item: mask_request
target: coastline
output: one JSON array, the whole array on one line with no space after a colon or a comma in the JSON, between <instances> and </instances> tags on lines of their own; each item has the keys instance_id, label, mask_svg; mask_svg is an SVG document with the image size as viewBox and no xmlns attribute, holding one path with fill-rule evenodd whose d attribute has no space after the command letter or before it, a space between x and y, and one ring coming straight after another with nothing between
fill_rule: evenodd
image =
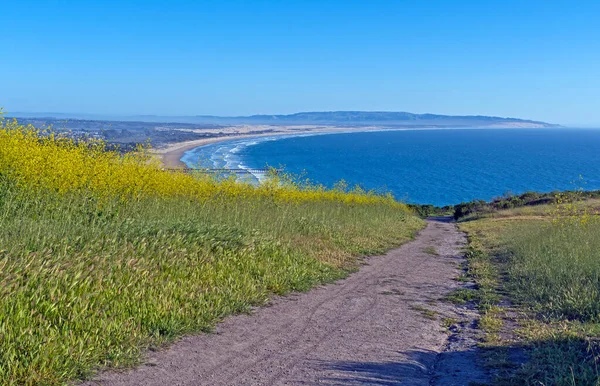
<instances>
[{"instance_id":1,"label":"coastline","mask_svg":"<svg viewBox=\"0 0 600 386\"><path fill-rule=\"evenodd\" d=\"M183 168L188 167L181 160L185 152L195 148L215 143L243 139L266 137L289 137L301 135L311 135L356 132L379 131L383 129L379 127L365 127L360 129L344 127L329 127L327 128L318 128L311 130L287 130L275 131L267 133L254 133L227 135L218 136L195 140L173 143L161 148L156 149L152 152L159 157L161 162L165 168ZM388 129L392 131L397 129Z\"/></svg>"},{"instance_id":2,"label":"coastline","mask_svg":"<svg viewBox=\"0 0 600 386\"><path fill-rule=\"evenodd\" d=\"M276 134L249 134L245 135L234 135L213 137L189 141L179 142L167 145L166 147L154 150L154 153L159 157L161 162L165 168L186 168L187 166L181 160L185 152L193 149L199 147L215 143L239 139L259 137L263 136L276 135Z\"/></svg>"},{"instance_id":3,"label":"coastline","mask_svg":"<svg viewBox=\"0 0 600 386\"><path fill-rule=\"evenodd\" d=\"M159 157L160 161L165 168L183 168L188 167L180 160L186 151L199 147L220 142L263 137L291 137L301 135L311 135L368 132L387 131L437 130L494 129L506 129L539 128L531 125L516 125L493 125L477 127L444 127L446 128L428 126L418 127L403 127L387 128L379 126L351 127L321 126L274 126L268 127L276 129L268 132L247 130L248 128L257 129L264 129L269 126L251 126L247 128L233 127L228 129L234 129L227 134L220 133L217 136L188 141L172 143L164 147L155 149L152 152ZM193 130L194 132L205 133L210 133L209 131L201 130Z\"/></svg>"}]
</instances>

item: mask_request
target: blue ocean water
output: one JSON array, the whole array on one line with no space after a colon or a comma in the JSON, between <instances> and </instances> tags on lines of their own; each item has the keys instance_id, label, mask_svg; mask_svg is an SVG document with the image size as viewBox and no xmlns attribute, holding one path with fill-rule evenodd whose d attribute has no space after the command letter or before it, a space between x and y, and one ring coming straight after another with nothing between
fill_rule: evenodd
<instances>
[{"instance_id":1,"label":"blue ocean water","mask_svg":"<svg viewBox=\"0 0 600 386\"><path fill-rule=\"evenodd\" d=\"M506 192L521 193L528 190L545 191L583 188L587 190L600 189L600 130L592 129L455 129L365 132L289 137L266 137L217 143L192 150L181 159L192 167L201 159L204 166L236 168L261 168L267 166L284 166L287 171L297 174L305 173L310 180L329 186L342 179L352 185L359 184L365 188L392 192L396 198L413 203L430 203L441 206L477 199L489 200Z\"/></svg>"}]
</instances>

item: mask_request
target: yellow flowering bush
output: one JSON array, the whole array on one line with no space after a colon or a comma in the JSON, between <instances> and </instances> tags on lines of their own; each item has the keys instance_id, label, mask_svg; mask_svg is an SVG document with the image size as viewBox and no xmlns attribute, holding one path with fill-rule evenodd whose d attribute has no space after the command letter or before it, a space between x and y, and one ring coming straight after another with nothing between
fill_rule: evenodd
<instances>
[{"instance_id":1,"label":"yellow flowering bush","mask_svg":"<svg viewBox=\"0 0 600 386\"><path fill-rule=\"evenodd\" d=\"M409 240L424 223L391 197L376 195L356 189L345 193L345 187L331 190L296 182L280 174L257 186L232 179L219 180L206 175L165 171L144 147L123 155L98 140L76 140L19 124L16 120L0 120L0 384L5 385L60 385L91 376L98 367L135 365L147 348L159 345L182 335L206 331L228 314L247 311L250 307L266 303L270 295L302 290L343 277L359 256L382 252Z\"/></svg>"},{"instance_id":2,"label":"yellow flowering bush","mask_svg":"<svg viewBox=\"0 0 600 386\"><path fill-rule=\"evenodd\" d=\"M377 195L357 189L349 192L339 189L328 190L323 187L286 183L276 176L259 186L231 179L219 180L210 177L163 170L158 160L150 155L146 148L140 147L136 151L124 154L108 149L105 142L98 140L77 140L20 124L15 120L0 120L0 173L18 182L19 186L39 190L49 190L60 193L79 192L90 194L99 199L113 199L128 200L151 196L166 197L182 196L199 199L207 199L213 197L265 197L284 202L335 201L350 204L388 204L394 207L407 209L404 205L397 202L390 196Z\"/></svg>"}]
</instances>

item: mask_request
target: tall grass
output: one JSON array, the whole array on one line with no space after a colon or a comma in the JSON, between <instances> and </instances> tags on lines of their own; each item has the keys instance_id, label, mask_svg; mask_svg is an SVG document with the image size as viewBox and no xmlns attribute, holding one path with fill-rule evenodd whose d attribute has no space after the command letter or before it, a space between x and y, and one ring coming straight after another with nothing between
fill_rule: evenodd
<instances>
[{"instance_id":1,"label":"tall grass","mask_svg":"<svg viewBox=\"0 0 600 386\"><path fill-rule=\"evenodd\" d=\"M144 152L122 156L106 150L103 144L60 139L11 122L0 125L0 379L2 384L60 384L89 375L102 366L127 366L135 363L146 349L183 334L209 330L221 317L264 303L270 295L305 289L342 277L355 265L357 256L381 251L407 241L422 224L406 207L390 198L359 191L346 192L277 181L258 187L230 180L222 181L162 171Z\"/></svg>"},{"instance_id":2,"label":"tall grass","mask_svg":"<svg viewBox=\"0 0 600 386\"><path fill-rule=\"evenodd\" d=\"M576 223L547 225L542 227L538 226L521 226L516 230L509 247L512 254L508 271L514 285L515 293L519 299L531 304L536 309L550 316L571 319L600 322L600 222L594 221L586 224Z\"/></svg>"},{"instance_id":3,"label":"tall grass","mask_svg":"<svg viewBox=\"0 0 600 386\"><path fill-rule=\"evenodd\" d=\"M600 346L598 340L600 323L600 221L578 216L549 225L522 225L510 231L508 247L511 256L507 266L509 281L508 287L514 299L533 311L543 318L525 321L521 334L529 343L529 361L520 368L515 375L515 379L522 379L525 384L580 385L600 385Z\"/></svg>"},{"instance_id":4,"label":"tall grass","mask_svg":"<svg viewBox=\"0 0 600 386\"><path fill-rule=\"evenodd\" d=\"M566 195L561 194L556 197L554 206L537 207L536 217L516 209L499 212L497 218L484 218L460 224L468 232L471 246L481 247L488 253L488 264L497 270L500 288L496 287L498 294L505 295L511 304L510 313L504 314L503 307L499 303L496 318L507 326L519 325L518 329L502 331L512 339L506 340L499 335L493 342L497 347L488 343L488 349L498 357L509 361L506 345L514 345L516 339L518 349L525 349L527 361L509 366L489 364L497 370L497 384L550 385L564 386L585 385L600 385L600 237L600 223L597 200L584 201L565 199Z\"/></svg>"}]
</instances>

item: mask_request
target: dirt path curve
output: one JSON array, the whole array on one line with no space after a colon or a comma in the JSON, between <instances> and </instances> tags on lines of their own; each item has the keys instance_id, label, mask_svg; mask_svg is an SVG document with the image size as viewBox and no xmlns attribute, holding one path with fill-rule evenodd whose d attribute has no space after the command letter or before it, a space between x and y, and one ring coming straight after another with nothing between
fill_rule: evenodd
<instances>
[{"instance_id":1,"label":"dirt path curve","mask_svg":"<svg viewBox=\"0 0 600 386\"><path fill-rule=\"evenodd\" d=\"M473 367L472 353L460 349L445 359L440 353L449 347L449 334L440 326L443 316L456 316L456 307L437 301L459 285L454 279L458 274L458 265L461 261L460 250L465 244L465 238L448 219L432 219L413 241L384 255L367 258L361 269L344 280L303 293L275 299L270 306L257 309L254 314L230 317L217 326L215 334L205 334L184 338L166 350L150 354L145 364L131 371L104 373L86 385L310 385L314 384L343 385L369 384L374 385L428 385L436 383L447 385L467 385L469 380L479 380L480 375Z\"/></svg>"}]
</instances>

